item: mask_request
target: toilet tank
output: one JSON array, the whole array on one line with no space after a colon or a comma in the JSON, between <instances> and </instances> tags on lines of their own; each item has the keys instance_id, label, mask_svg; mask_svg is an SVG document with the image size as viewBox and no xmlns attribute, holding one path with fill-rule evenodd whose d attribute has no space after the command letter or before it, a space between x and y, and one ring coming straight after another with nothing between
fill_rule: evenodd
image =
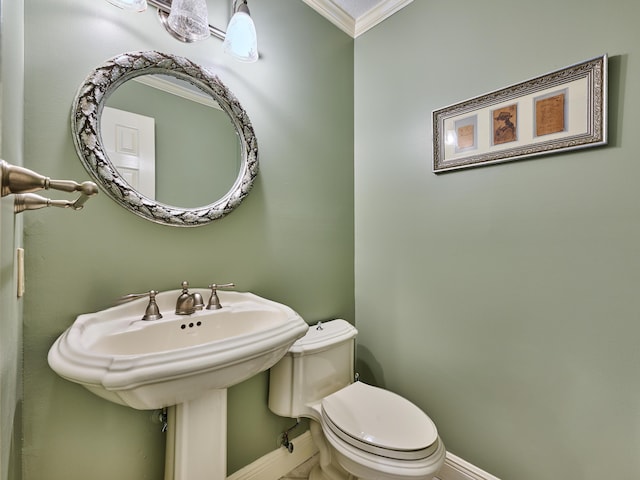
<instances>
[{"instance_id":1,"label":"toilet tank","mask_svg":"<svg viewBox=\"0 0 640 480\"><path fill-rule=\"evenodd\" d=\"M270 369L269 401L268 405L271 411L280 416L295 418L309 416L310 405L352 383L354 374L355 338L357 334L357 329L343 319L336 319L310 327L305 336L296 341L282 359Z\"/></svg>"}]
</instances>

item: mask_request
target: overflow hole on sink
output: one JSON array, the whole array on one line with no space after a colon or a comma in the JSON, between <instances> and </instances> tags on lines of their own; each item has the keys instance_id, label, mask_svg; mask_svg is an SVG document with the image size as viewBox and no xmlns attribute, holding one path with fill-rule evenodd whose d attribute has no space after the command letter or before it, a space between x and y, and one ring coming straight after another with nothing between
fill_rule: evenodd
<instances>
[{"instance_id":1,"label":"overflow hole on sink","mask_svg":"<svg viewBox=\"0 0 640 480\"><path fill-rule=\"evenodd\" d=\"M198 327L202 325L202 323L201 321L197 321L196 323L191 322L187 324L181 324L180 328L183 330L190 328Z\"/></svg>"}]
</instances>

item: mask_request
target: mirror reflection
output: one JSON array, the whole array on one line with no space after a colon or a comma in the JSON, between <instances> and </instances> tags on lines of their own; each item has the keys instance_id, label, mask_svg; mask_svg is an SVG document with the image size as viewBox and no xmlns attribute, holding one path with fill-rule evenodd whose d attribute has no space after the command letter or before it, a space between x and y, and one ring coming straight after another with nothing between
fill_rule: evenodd
<instances>
[{"instance_id":1,"label":"mirror reflection","mask_svg":"<svg viewBox=\"0 0 640 480\"><path fill-rule=\"evenodd\" d=\"M213 98L206 96L186 81L160 74L140 76L125 82L116 89L107 100L101 118L101 133L107 154L117 170L131 186L147 197L165 204L186 208L194 208L209 204L225 195L232 187L240 170L240 145L234 128L228 116Z\"/></svg>"}]
</instances>

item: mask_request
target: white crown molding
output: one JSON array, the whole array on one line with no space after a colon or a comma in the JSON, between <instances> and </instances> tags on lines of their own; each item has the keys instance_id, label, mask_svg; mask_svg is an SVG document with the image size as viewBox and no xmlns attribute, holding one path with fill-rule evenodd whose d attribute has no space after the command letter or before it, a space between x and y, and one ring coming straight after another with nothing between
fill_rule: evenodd
<instances>
[{"instance_id":1,"label":"white crown molding","mask_svg":"<svg viewBox=\"0 0 640 480\"><path fill-rule=\"evenodd\" d=\"M150 75L142 75L135 78L132 80L145 85L165 92L185 99L197 103L220 110L222 110L218 103L211 97L206 96L203 92L196 91L175 82L163 79L161 77Z\"/></svg>"},{"instance_id":2,"label":"white crown molding","mask_svg":"<svg viewBox=\"0 0 640 480\"><path fill-rule=\"evenodd\" d=\"M331 0L302 0L308 5L352 37L355 38L375 26L407 5L414 0L384 0L377 6L370 11L358 18L354 19L335 3Z\"/></svg>"},{"instance_id":3,"label":"white crown molding","mask_svg":"<svg viewBox=\"0 0 640 480\"><path fill-rule=\"evenodd\" d=\"M330 0L302 0L308 5L349 35L355 38L355 21L352 17Z\"/></svg>"},{"instance_id":4,"label":"white crown molding","mask_svg":"<svg viewBox=\"0 0 640 480\"><path fill-rule=\"evenodd\" d=\"M412 0L386 0L356 20L355 25L355 31L353 37L355 38L383 21L401 9L414 1Z\"/></svg>"}]
</instances>

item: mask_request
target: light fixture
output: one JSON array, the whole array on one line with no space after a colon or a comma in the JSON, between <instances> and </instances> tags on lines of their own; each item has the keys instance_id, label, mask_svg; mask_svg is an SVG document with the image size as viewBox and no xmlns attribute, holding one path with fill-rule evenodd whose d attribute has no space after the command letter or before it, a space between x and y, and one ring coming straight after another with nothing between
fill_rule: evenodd
<instances>
[{"instance_id":1,"label":"light fixture","mask_svg":"<svg viewBox=\"0 0 640 480\"><path fill-rule=\"evenodd\" d=\"M246 0L239 0L240 3L233 7L234 13L228 25L225 39L223 45L224 51L238 60L251 63L258 60L257 41L256 29L253 20L251 19L249 9Z\"/></svg>"},{"instance_id":2,"label":"light fixture","mask_svg":"<svg viewBox=\"0 0 640 480\"><path fill-rule=\"evenodd\" d=\"M128 10L132 10L137 12L141 12L147 9L147 0L106 0L110 3L120 8Z\"/></svg>"},{"instance_id":3,"label":"light fixture","mask_svg":"<svg viewBox=\"0 0 640 480\"><path fill-rule=\"evenodd\" d=\"M171 5L171 10L167 20L167 26L172 34L187 42L199 41L208 38L210 34L209 29L208 16L206 0L172 0Z\"/></svg>"},{"instance_id":4,"label":"light fixture","mask_svg":"<svg viewBox=\"0 0 640 480\"><path fill-rule=\"evenodd\" d=\"M164 27L174 38L187 43L205 39L212 36L224 41L224 51L240 61L247 62L254 62L258 60L257 36L255 26L250 16L247 0L231 0L231 6L232 16L227 28L227 32L221 30L208 23L206 0L106 0L110 3L124 9L140 12L145 11L147 4L157 8L159 18Z\"/></svg>"}]
</instances>

